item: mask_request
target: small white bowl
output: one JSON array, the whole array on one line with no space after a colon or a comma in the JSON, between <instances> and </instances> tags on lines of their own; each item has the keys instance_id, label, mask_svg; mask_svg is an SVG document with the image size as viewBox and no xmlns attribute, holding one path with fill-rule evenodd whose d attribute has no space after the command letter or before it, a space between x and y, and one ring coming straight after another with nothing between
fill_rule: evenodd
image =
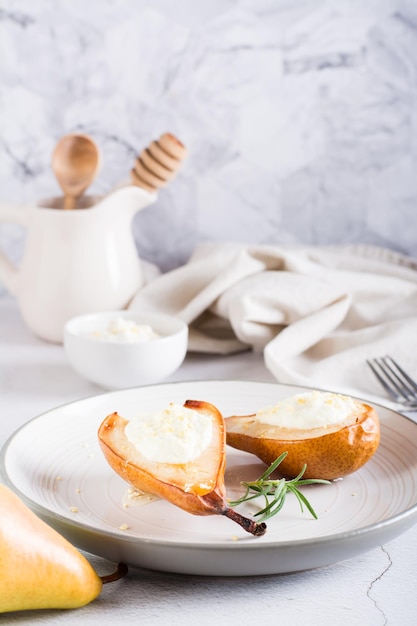
<instances>
[{"instance_id":1,"label":"small white bowl","mask_svg":"<svg viewBox=\"0 0 417 626\"><path fill-rule=\"evenodd\" d=\"M180 367L186 355L188 343L188 325L181 320L167 314L142 313L131 311L110 311L79 316L67 321L64 331L64 347L70 363L74 370L90 381L108 389L121 389L155 383L165 379ZM119 318L132 321L138 326L149 325L160 337L139 341L125 341L106 338L105 333L111 322Z\"/></svg>"}]
</instances>

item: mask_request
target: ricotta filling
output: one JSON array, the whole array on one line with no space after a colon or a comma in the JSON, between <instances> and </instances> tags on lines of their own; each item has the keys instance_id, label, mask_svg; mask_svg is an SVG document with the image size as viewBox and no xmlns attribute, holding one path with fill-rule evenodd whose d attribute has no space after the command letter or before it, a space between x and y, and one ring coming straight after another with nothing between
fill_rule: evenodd
<instances>
[{"instance_id":1,"label":"ricotta filling","mask_svg":"<svg viewBox=\"0 0 417 626\"><path fill-rule=\"evenodd\" d=\"M104 330L97 330L92 333L92 337L105 341L132 343L137 342L147 341L160 337L149 324L137 324L132 320L119 317L110 321L109 325Z\"/></svg>"},{"instance_id":2,"label":"ricotta filling","mask_svg":"<svg viewBox=\"0 0 417 626\"><path fill-rule=\"evenodd\" d=\"M316 428L324 428L351 421L353 415L357 410L357 405L353 398L339 394L315 390L311 392L301 393L281 401L275 405L263 408L256 412L256 421L273 426L294 430L308 430Z\"/></svg>"},{"instance_id":3,"label":"ricotta filling","mask_svg":"<svg viewBox=\"0 0 417 626\"><path fill-rule=\"evenodd\" d=\"M166 409L153 413L144 413L136 416L125 426L125 434L128 439L146 459L155 462L170 464L182 464L190 462L201 456L211 442L213 425L210 417L188 408L171 402Z\"/></svg>"}]
</instances>

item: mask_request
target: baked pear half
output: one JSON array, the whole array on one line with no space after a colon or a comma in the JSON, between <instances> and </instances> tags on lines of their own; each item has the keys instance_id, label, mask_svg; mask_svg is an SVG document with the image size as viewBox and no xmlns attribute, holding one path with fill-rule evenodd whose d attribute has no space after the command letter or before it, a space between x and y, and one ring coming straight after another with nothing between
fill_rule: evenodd
<instances>
[{"instance_id":1,"label":"baked pear half","mask_svg":"<svg viewBox=\"0 0 417 626\"><path fill-rule=\"evenodd\" d=\"M317 478L331 480L342 477L354 472L367 463L377 450L380 440L380 426L378 416L374 408L348 396L313 390L315 391L299 394L281 401L277 405L260 410L255 414L225 418L227 445L253 454L269 465L284 452L288 453L279 466L280 473L286 478L295 478L306 465L303 478Z\"/></svg>"},{"instance_id":2,"label":"baked pear half","mask_svg":"<svg viewBox=\"0 0 417 626\"><path fill-rule=\"evenodd\" d=\"M216 407L208 402L188 400L182 406L171 403L165 410L148 415L143 415L129 421L115 412L106 417L98 429L99 444L107 461L114 471L128 483L138 490L158 496L194 515L225 515L242 526L249 533L259 536L265 533L266 525L244 517L233 510L227 504L224 477L226 458L225 426L223 417Z\"/></svg>"}]
</instances>

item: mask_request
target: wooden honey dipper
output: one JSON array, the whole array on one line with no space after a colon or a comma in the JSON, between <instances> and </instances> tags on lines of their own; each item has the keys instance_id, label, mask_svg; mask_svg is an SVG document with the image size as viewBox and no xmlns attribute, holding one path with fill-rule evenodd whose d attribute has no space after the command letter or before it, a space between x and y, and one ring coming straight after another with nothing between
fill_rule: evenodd
<instances>
[{"instance_id":1,"label":"wooden honey dipper","mask_svg":"<svg viewBox=\"0 0 417 626\"><path fill-rule=\"evenodd\" d=\"M131 171L131 180L133 184L141 187L151 192L154 192L165 186L175 177L180 166L187 153L186 147L173 135L169 133L164 133L157 141L153 141L136 159L134 168Z\"/></svg>"}]
</instances>

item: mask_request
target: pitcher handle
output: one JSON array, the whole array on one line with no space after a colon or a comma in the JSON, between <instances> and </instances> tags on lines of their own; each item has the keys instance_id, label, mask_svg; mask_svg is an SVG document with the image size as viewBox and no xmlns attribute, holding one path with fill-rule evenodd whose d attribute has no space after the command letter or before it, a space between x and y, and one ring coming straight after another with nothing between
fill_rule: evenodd
<instances>
[{"instance_id":1,"label":"pitcher handle","mask_svg":"<svg viewBox=\"0 0 417 626\"><path fill-rule=\"evenodd\" d=\"M2 250L0 250L0 281L6 288L11 293L15 295L17 286L18 269L10 260ZM27 228L29 210L29 206L16 206L0 203L0 226L2 222L15 223Z\"/></svg>"}]
</instances>

